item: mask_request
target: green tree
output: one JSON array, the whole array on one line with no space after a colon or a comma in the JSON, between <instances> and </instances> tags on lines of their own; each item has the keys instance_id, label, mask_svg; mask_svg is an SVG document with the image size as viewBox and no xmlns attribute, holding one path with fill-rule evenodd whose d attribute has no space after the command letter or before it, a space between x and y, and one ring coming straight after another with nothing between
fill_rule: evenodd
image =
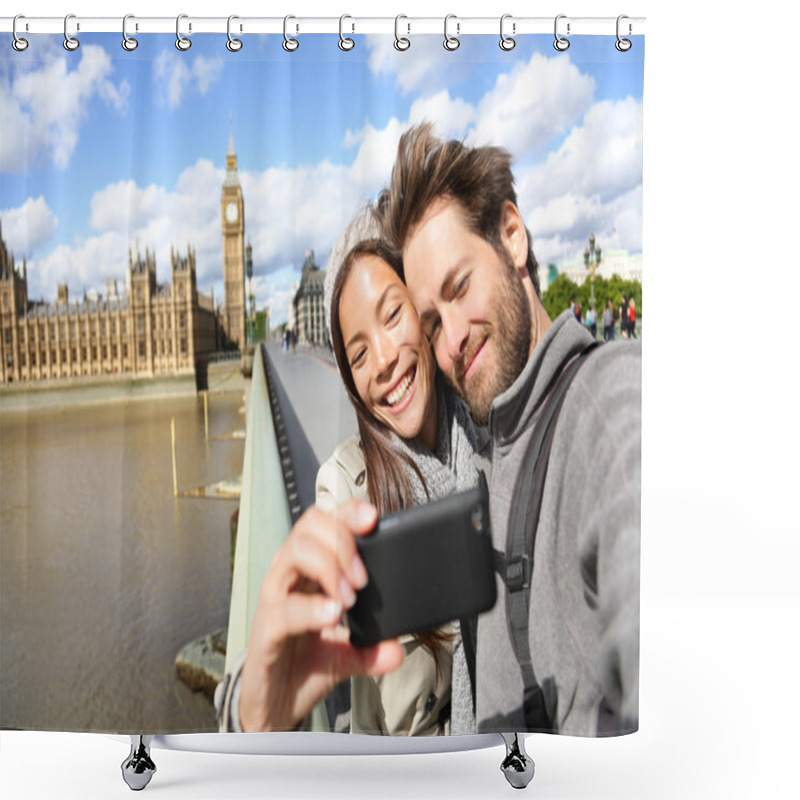
<instances>
[{"instance_id":1,"label":"green tree","mask_svg":"<svg viewBox=\"0 0 800 800\"><path fill-rule=\"evenodd\" d=\"M542 301L546 311L551 319L555 319L559 314L570 307L570 304L573 299L578 299L580 292L579 287L564 274L559 274L555 279L542 294Z\"/></svg>"},{"instance_id":2,"label":"green tree","mask_svg":"<svg viewBox=\"0 0 800 800\"><path fill-rule=\"evenodd\" d=\"M580 286L573 282L563 274L559 274L542 295L542 300L549 317L554 319L569 306L573 298L580 307L582 316L589 310L591 294L591 279L588 275ZM608 279L596 274L594 285L594 292L598 318L602 318L602 312L610 298L617 314L624 294L628 299L634 298L636 305L637 318L642 316L642 286L639 280L623 280L619 275L615 274Z\"/></svg>"}]
</instances>

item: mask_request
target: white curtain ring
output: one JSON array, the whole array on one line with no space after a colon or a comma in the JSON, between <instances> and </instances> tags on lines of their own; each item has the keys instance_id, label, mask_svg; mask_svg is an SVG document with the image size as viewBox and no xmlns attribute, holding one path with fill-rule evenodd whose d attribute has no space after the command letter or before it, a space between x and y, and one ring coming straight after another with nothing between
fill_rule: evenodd
<instances>
[{"instance_id":1,"label":"white curtain ring","mask_svg":"<svg viewBox=\"0 0 800 800\"><path fill-rule=\"evenodd\" d=\"M189 18L187 14L179 14L176 20L176 40L175 47L181 51L185 51L189 49L192 43L189 38L182 36L180 29L180 25L181 19Z\"/></svg>"},{"instance_id":2,"label":"white curtain ring","mask_svg":"<svg viewBox=\"0 0 800 800\"><path fill-rule=\"evenodd\" d=\"M512 51L516 45L515 40L511 37L506 36L504 33L504 23L506 19L512 18L512 14L504 14L500 20L500 39L499 46L503 51ZM515 32L515 23L513 23L512 31Z\"/></svg>"},{"instance_id":3,"label":"white curtain ring","mask_svg":"<svg viewBox=\"0 0 800 800\"><path fill-rule=\"evenodd\" d=\"M18 36L17 31L17 21L20 19L25 19L24 15L19 14L13 18L12 29L13 37L12 46L16 51L21 52L27 49L29 43L27 39Z\"/></svg>"},{"instance_id":4,"label":"white curtain ring","mask_svg":"<svg viewBox=\"0 0 800 800\"><path fill-rule=\"evenodd\" d=\"M615 44L616 49L621 52L626 52L631 49L632 43L630 39L620 37L620 22L624 19L628 19L628 15L621 15L617 18L616 29L616 34L617 40ZM631 26L629 23L629 34L631 31Z\"/></svg>"},{"instance_id":5,"label":"white curtain ring","mask_svg":"<svg viewBox=\"0 0 800 800\"><path fill-rule=\"evenodd\" d=\"M338 45L341 50L346 51L352 50L354 48L355 42L352 38L344 37L343 32L343 23L345 19L352 19L351 15L345 14L340 17L339 24L339 37L340 37Z\"/></svg>"},{"instance_id":6,"label":"white curtain ring","mask_svg":"<svg viewBox=\"0 0 800 800\"><path fill-rule=\"evenodd\" d=\"M297 18L291 15L287 15L284 19L283 31L284 39L282 45L284 50L288 52L293 52L299 48L299 40L288 36L287 29L287 24L290 19L295 19Z\"/></svg>"},{"instance_id":7,"label":"white curtain ring","mask_svg":"<svg viewBox=\"0 0 800 800\"><path fill-rule=\"evenodd\" d=\"M126 26L129 19L135 18L133 14L128 14L123 17L122 28L122 33L123 37L121 45L126 51L131 52L135 50L138 46L138 39L127 36Z\"/></svg>"},{"instance_id":8,"label":"white curtain ring","mask_svg":"<svg viewBox=\"0 0 800 800\"><path fill-rule=\"evenodd\" d=\"M556 16L555 20L554 29L555 38L554 45L555 49L561 52L565 51L569 48L570 44L569 40L564 37L560 37L558 31L558 24L560 19L567 19L566 15L561 14ZM570 31L570 23L567 23L567 35Z\"/></svg>"},{"instance_id":9,"label":"white curtain ring","mask_svg":"<svg viewBox=\"0 0 800 800\"><path fill-rule=\"evenodd\" d=\"M445 17L444 24L444 39L443 44L444 48L451 52L457 50L460 45L460 40L456 37L449 36L448 31L448 23L450 19L458 17L454 14L449 14ZM457 33L460 26L457 23Z\"/></svg>"},{"instance_id":10,"label":"white curtain ring","mask_svg":"<svg viewBox=\"0 0 800 800\"><path fill-rule=\"evenodd\" d=\"M242 49L243 45L242 40L232 36L231 31L231 21L240 18L236 15L232 15L228 17L227 26L227 39L226 46L229 51L233 52L237 52Z\"/></svg>"},{"instance_id":11,"label":"white curtain ring","mask_svg":"<svg viewBox=\"0 0 800 800\"><path fill-rule=\"evenodd\" d=\"M80 42L76 37L73 37L68 34L68 25L69 19L77 17L75 14L66 14L64 22L64 38L63 47L69 51L73 51L79 48Z\"/></svg>"},{"instance_id":12,"label":"white curtain ring","mask_svg":"<svg viewBox=\"0 0 800 800\"><path fill-rule=\"evenodd\" d=\"M400 19L407 19L407 15L398 15L395 19L395 36L394 47L399 51L403 51L408 50L411 45L411 43L409 39L405 37L400 37L398 32L399 22ZM410 33L410 25L407 24L408 33Z\"/></svg>"}]
</instances>

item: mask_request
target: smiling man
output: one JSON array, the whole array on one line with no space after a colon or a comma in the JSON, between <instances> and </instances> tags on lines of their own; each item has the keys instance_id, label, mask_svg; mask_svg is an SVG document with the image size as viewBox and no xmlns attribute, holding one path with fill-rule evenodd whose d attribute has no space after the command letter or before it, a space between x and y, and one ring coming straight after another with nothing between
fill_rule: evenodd
<instances>
[{"instance_id":1,"label":"smiling man","mask_svg":"<svg viewBox=\"0 0 800 800\"><path fill-rule=\"evenodd\" d=\"M467 402L477 424L488 427L489 444L479 459L488 479L500 602L477 622L475 677L476 716L479 732L540 730L592 736L628 733L638 728L640 485L641 417L641 347L628 342L610 343L592 352L593 339L568 310L551 323L541 302L536 260L517 204L508 152L496 147L468 147L458 141L437 140L428 124L409 129L401 139L390 185L378 201L387 237L403 257L406 283L441 369ZM541 434L536 426L559 396L561 407L552 413L554 427L549 451L533 449Z\"/></svg>"}]
</instances>

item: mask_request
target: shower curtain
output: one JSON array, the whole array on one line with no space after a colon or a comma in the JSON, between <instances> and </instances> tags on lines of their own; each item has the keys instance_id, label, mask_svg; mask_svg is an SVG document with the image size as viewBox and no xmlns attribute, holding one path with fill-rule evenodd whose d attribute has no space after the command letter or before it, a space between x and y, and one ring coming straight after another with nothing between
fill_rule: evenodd
<instances>
[{"instance_id":1,"label":"shower curtain","mask_svg":"<svg viewBox=\"0 0 800 800\"><path fill-rule=\"evenodd\" d=\"M223 34L86 33L28 35L27 48L0 36L0 87L3 119L0 143L0 592L0 728L126 732L202 732L242 723L227 717L257 612L262 578L305 511L314 504L317 469L360 429L338 369L325 301L332 250L352 219L390 187L400 138L429 124L432 137L509 153L517 207L538 264L541 305L550 320L567 323L609 348L637 347L642 335L642 121L644 36L599 35L458 35L455 19L444 35L300 34ZM502 611L500 627L484 636L480 620L468 634L461 619L441 637L448 659L434 662L421 686L387 676L365 690L383 714L396 693L433 732L468 732L451 726L456 701L466 705L471 730L547 730L585 735L630 732L638 723L638 526L622 550L592 550L598 531L573 532L591 552L579 556L594 572L563 578L569 562L555 549L552 573L526 575L526 592L545 579L550 602L529 611L555 653L543 675L531 652L548 724L527 723L522 696L510 700L487 676L485 641L506 637L506 668L522 688L504 581L497 573L498 600L483 619ZM355 685L345 679L285 729L356 730L351 711ZM640 417L635 415L625 494L608 514L638 524ZM614 467L594 460L572 504L610 505L595 489ZM601 699L588 726L571 726L570 711L588 683ZM590 626L585 620L601 615L599 575L614 586L617 616ZM578 675L557 670L565 651L579 653ZM409 733L413 723L379 724L360 732ZM625 706L625 722L604 728L605 713ZM477 420L474 435L491 437L492 422ZM608 669L625 682L609 692L604 683ZM609 432L591 430L586 440L599 441Z\"/></svg>"}]
</instances>

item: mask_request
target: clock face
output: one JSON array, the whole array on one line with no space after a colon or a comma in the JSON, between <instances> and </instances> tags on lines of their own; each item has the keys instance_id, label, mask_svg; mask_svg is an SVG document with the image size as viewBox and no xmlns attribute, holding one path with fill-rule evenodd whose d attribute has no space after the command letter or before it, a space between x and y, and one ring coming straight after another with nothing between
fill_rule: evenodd
<instances>
[{"instance_id":1,"label":"clock face","mask_svg":"<svg viewBox=\"0 0 800 800\"><path fill-rule=\"evenodd\" d=\"M238 208L236 203L230 202L226 208L225 214L228 221L232 223L236 221L238 216Z\"/></svg>"}]
</instances>

